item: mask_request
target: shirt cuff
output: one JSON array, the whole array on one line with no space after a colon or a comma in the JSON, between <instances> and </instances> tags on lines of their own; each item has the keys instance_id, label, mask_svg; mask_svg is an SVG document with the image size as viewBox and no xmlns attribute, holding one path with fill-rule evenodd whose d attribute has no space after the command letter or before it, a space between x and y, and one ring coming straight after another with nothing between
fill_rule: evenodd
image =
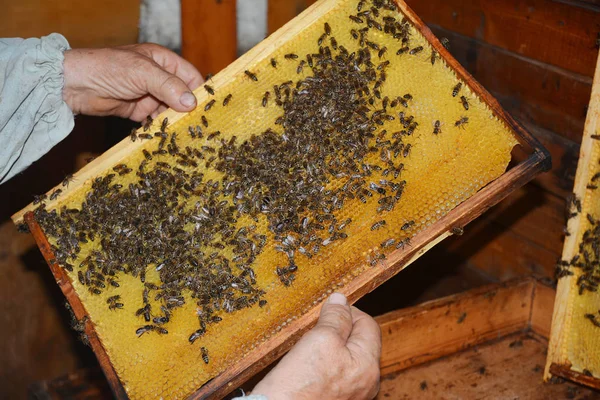
<instances>
[{"instance_id":1,"label":"shirt cuff","mask_svg":"<svg viewBox=\"0 0 600 400\"><path fill-rule=\"evenodd\" d=\"M55 33L41 38L19 39L0 39L0 138L3 144L0 148L0 184L23 170L47 152L70 133L74 125L73 113L63 99L64 75L64 51L70 49L68 42L62 35Z\"/></svg>"}]
</instances>

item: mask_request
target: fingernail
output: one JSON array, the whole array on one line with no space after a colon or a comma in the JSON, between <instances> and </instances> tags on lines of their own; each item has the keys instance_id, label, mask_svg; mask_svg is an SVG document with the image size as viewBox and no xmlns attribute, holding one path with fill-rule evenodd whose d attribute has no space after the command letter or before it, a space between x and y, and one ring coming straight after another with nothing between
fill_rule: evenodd
<instances>
[{"instance_id":1,"label":"fingernail","mask_svg":"<svg viewBox=\"0 0 600 400\"><path fill-rule=\"evenodd\" d=\"M180 102L183 106L187 107L191 107L195 105L196 103L196 99L194 95L190 92L186 92L182 94L180 98Z\"/></svg>"},{"instance_id":2,"label":"fingernail","mask_svg":"<svg viewBox=\"0 0 600 400\"><path fill-rule=\"evenodd\" d=\"M339 293L335 292L337 293L334 293L329 297L328 302L330 304L345 305L347 304L347 300L345 296L343 294Z\"/></svg>"}]
</instances>

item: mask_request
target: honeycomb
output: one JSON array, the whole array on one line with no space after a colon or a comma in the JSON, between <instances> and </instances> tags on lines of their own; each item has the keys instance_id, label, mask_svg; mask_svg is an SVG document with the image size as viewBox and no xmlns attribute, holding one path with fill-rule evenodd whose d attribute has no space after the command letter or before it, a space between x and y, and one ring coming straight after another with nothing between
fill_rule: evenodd
<instances>
[{"instance_id":1,"label":"honeycomb","mask_svg":"<svg viewBox=\"0 0 600 400\"><path fill-rule=\"evenodd\" d=\"M567 360L571 365L570 369L583 374L600 378L600 294L597 289L600 282L600 247L600 229L598 221L600 217L600 192L597 188L600 183L600 170L596 161L600 159L600 135L596 134L591 147L589 163L577 167L586 169L582 176L588 177L582 198L574 196L569 205L570 218L575 218L576 229L571 229L571 234L575 235L576 246L568 256L566 246L563 256L568 258L561 261L557 267L557 278L567 280L566 314L560 330L565 333L560 336L563 342L558 345L559 360ZM578 177L582 173L578 169Z\"/></svg>"},{"instance_id":2,"label":"honeycomb","mask_svg":"<svg viewBox=\"0 0 600 400\"><path fill-rule=\"evenodd\" d=\"M392 132L406 129L398 117L401 110L420 124L402 138L404 146L400 156L404 166L399 176L386 175L387 180L407 183L397 205L387 211L379 211L381 196L348 199L333 213L338 224L351 218L344 231L346 238L325 244L310 258L296 254L297 271L292 281L284 282L277 268L290 265L289 254L277 250L272 227L266 217L259 215L255 220L243 215L238 218L236 227L255 225L255 232L267 237L266 245L252 262L260 303L231 312L218 312L219 322L206 326L205 332L191 343L190 334L198 329L198 305L188 292L183 292L182 305L173 310L165 327L169 334L137 331L147 323L137 314L145 288L138 275L118 274L119 287L108 286L96 295L78 278L79 264L96 251L102 251L102 237L80 244L80 251L68 262L75 267L67 272L74 288L84 305L115 370L131 399L161 398L172 399L184 398L246 356L283 327L308 311L335 290L343 286L369 268L380 268L378 261L397 247L383 248L388 238L410 247L409 239L432 224L504 172L511 158L511 150L518 143L514 134L463 81L456 97L452 92L459 82L453 70L435 52L426 39L410 22L406 22L410 36L410 50L397 55L401 42L373 26L368 32L368 40L379 47L370 53L375 66L387 61L385 82L380 86L380 96L373 97L373 110L387 98L407 102L409 107L396 106L393 119L377 127L378 140L384 141ZM176 133L179 147L199 148L210 143L205 134L219 130L223 145L235 135L237 143L263 137L269 128L282 133L275 120L282 115L282 108L276 105L273 86L292 79L293 83L311 76L311 68L306 64L299 70L302 55L319 53L319 40L332 47L331 36L350 53L358 51L360 45L350 32L365 27L369 18L380 22L385 17L403 18L399 12L382 9L379 16L359 17L364 23L353 21L348 15L356 16L359 3L368 11L372 1L337 0L328 2L329 9L279 45L275 51L255 59L246 67L247 73L239 73L220 86L214 85L214 96L201 87L196 91L199 107L164 128L169 134ZM186 171L202 171L204 181L222 182L228 178L223 172L202 162L197 167L177 165L169 155L154 155L150 161L146 155L156 149L159 138L144 140L138 137L134 145L128 137L119 146L135 149L124 159L115 161L100 177L115 173L112 168L123 162L135 170L144 161L146 172L157 168L157 162L169 163ZM46 211L80 209L92 190L95 180L88 180L62 197ZM114 176L111 183L125 190L139 178L133 173ZM211 123L201 141L188 135L188 127L202 126L203 115ZM364 160L382 171L388 167L377 152L367 154ZM146 269L145 282L161 283L156 263ZM344 187L345 179L327 179L324 191L333 191ZM179 199L189 207L202 200L198 195ZM58 249L61 242L41 223L51 243ZM107 307L107 297L119 295L119 307ZM236 255L227 246L219 253L230 259ZM160 128L160 117L147 132L152 133ZM380 182L382 172L374 172L373 182ZM332 32L324 35L325 22ZM298 54L298 60L285 55ZM387 222L373 227L381 219ZM469 122L458 123L465 116ZM267 90L272 94L265 101Z\"/></svg>"}]
</instances>

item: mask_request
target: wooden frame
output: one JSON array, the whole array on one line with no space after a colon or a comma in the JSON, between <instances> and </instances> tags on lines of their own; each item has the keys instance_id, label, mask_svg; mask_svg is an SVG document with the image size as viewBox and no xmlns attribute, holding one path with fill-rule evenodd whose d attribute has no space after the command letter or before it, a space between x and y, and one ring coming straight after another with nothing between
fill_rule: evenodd
<instances>
[{"instance_id":1,"label":"wooden frame","mask_svg":"<svg viewBox=\"0 0 600 400\"><path fill-rule=\"evenodd\" d=\"M582 374L571 369L572 365L564 348L571 332L564 327L572 316L572 302L568 300L578 288L577 283L577 275L562 277L558 282L556 298L556 307L554 311L551 332L547 363L544 376L545 380L549 379L551 375L557 375L600 390L600 379ZM573 192L578 198L583 199L587 190L586 186L590 180L590 163L596 161L592 159L592 148L597 141L590 136L598 133L600 129L600 56L599 54L596 68L591 97L588 110L574 185ZM586 220L585 213L585 204L583 204L583 212L579 213L568 221L567 229L572 233L565 239L562 260L570 260L578 253L578 240L581 227Z\"/></svg>"},{"instance_id":2,"label":"wooden frame","mask_svg":"<svg viewBox=\"0 0 600 400\"><path fill-rule=\"evenodd\" d=\"M492 110L495 115L514 130L520 143L526 151L526 157L501 176L413 238L411 247L404 250L397 250L389 255L383 267L370 269L352 280L339 291L347 295L350 302L354 302L396 274L450 234L452 227L463 227L514 191L550 167L550 156L540 143L509 116L492 96L472 78L449 53L425 25L403 1L396 0L399 8L432 45L449 66ZM319 305L288 325L231 368L217 376L195 392L190 398L219 398L230 392L242 383L285 353L318 319ZM256 61L264 58L288 38L294 36L313 21L325 14L335 4L336 0L322 0L312 6L213 78L213 86L216 90ZM24 218L63 292L70 303L77 318L81 320L86 314L85 308L75 293L67 276L56 262L47 239L37 223L32 212L35 206L30 205L13 216L15 222L20 223ZM63 189L63 197L75 190L77 186L93 178L105 170L107 166L117 163L143 144L125 139L74 175L77 184ZM88 322L85 326L86 334L114 393L118 399L128 398L105 351L95 333L92 324ZM156 121L167 117L172 124L184 115L167 109ZM201 88L194 91L200 103L208 96ZM57 200L46 202L49 208L57 204Z\"/></svg>"}]
</instances>

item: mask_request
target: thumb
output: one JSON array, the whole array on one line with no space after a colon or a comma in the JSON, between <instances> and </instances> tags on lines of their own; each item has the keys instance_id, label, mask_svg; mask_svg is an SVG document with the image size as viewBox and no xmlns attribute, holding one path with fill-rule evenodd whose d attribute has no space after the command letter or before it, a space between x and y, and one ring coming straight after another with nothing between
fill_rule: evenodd
<instances>
[{"instance_id":1,"label":"thumb","mask_svg":"<svg viewBox=\"0 0 600 400\"><path fill-rule=\"evenodd\" d=\"M197 103L196 98L187 85L178 77L166 71L157 64L152 62L151 70L146 75L146 84L148 93L175 110L179 112L190 111L196 107Z\"/></svg>"},{"instance_id":2,"label":"thumb","mask_svg":"<svg viewBox=\"0 0 600 400\"><path fill-rule=\"evenodd\" d=\"M323 305L321 311L319 319L315 327L316 330L328 330L336 335L345 344L352 331L353 326L353 322L351 310L344 295L340 293L333 293Z\"/></svg>"}]
</instances>

